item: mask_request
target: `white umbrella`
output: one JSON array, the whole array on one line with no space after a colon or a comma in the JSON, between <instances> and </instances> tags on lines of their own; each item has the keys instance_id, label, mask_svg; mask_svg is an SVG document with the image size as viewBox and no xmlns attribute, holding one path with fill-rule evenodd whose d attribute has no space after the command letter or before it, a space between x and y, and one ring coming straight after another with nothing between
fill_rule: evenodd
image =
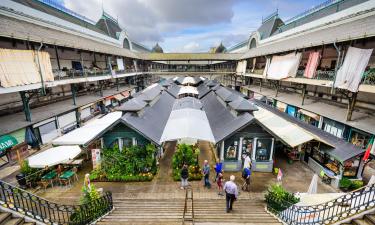
<instances>
[{"instance_id":1,"label":"white umbrella","mask_svg":"<svg viewBox=\"0 0 375 225\"><path fill-rule=\"evenodd\" d=\"M317 193L318 179L318 175L316 174L314 174L310 184L309 188L307 192L309 194L315 194Z\"/></svg>"},{"instance_id":2,"label":"white umbrella","mask_svg":"<svg viewBox=\"0 0 375 225\"><path fill-rule=\"evenodd\" d=\"M29 166L33 168L44 168L47 166L49 167L64 163L66 163L71 160L78 156L81 152L81 148L77 145L73 145L75 146L60 146L48 149L42 152L32 156L28 158Z\"/></svg>"}]
</instances>

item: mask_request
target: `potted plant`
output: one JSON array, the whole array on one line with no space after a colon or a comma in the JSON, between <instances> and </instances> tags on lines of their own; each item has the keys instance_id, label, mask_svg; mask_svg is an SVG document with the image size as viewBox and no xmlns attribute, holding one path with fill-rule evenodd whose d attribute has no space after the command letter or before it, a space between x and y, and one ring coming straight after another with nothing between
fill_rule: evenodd
<instances>
[{"instance_id":1,"label":"potted plant","mask_svg":"<svg viewBox=\"0 0 375 225\"><path fill-rule=\"evenodd\" d=\"M350 188L352 184L352 181L350 179L346 178L342 178L339 182L339 188L344 191L347 192Z\"/></svg>"}]
</instances>

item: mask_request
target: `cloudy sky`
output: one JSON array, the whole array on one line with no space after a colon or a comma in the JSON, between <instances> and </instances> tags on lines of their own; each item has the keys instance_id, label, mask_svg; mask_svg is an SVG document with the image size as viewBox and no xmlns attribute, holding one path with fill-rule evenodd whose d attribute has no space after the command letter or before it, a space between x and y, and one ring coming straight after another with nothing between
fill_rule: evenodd
<instances>
[{"instance_id":1,"label":"cloudy sky","mask_svg":"<svg viewBox=\"0 0 375 225\"><path fill-rule=\"evenodd\" d=\"M286 19L296 15L316 5L320 4L323 0L86 0L82 1L72 0L61 0L66 7L87 17L96 21L100 18L102 11L102 4L105 11L119 20L121 27L125 29L132 40L151 47L157 42L162 46L165 52L207 52L210 47L216 46L222 42L227 47L247 39L251 31L255 30L260 26L262 17L269 15L278 8L281 19Z\"/></svg>"}]
</instances>

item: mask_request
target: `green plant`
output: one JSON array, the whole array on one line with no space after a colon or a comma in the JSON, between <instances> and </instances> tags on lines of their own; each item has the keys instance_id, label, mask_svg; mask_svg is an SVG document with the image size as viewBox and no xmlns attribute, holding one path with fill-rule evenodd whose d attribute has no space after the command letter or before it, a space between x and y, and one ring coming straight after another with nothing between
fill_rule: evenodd
<instances>
[{"instance_id":1,"label":"green plant","mask_svg":"<svg viewBox=\"0 0 375 225\"><path fill-rule=\"evenodd\" d=\"M267 207L271 210L276 213L278 213L286 209L292 205L297 203L301 200L292 194L286 191L282 186L278 184L274 184L269 187L265 196L266 204L267 202Z\"/></svg>"},{"instance_id":2,"label":"green plant","mask_svg":"<svg viewBox=\"0 0 375 225\"><path fill-rule=\"evenodd\" d=\"M350 179L346 178L342 178L339 182L339 187L342 189L346 190L350 189L351 185L352 185L352 181Z\"/></svg>"},{"instance_id":3,"label":"green plant","mask_svg":"<svg viewBox=\"0 0 375 225\"><path fill-rule=\"evenodd\" d=\"M42 170L41 169L33 168L30 167L28 162L27 160L23 160L21 164L20 171L22 173L26 176L26 180L32 184L33 185L37 184L35 183L41 180L42 172Z\"/></svg>"},{"instance_id":4,"label":"green plant","mask_svg":"<svg viewBox=\"0 0 375 225\"><path fill-rule=\"evenodd\" d=\"M359 180L355 180L353 181L352 182L350 188L352 190L356 190L362 187L363 187L363 181Z\"/></svg>"},{"instance_id":5,"label":"green plant","mask_svg":"<svg viewBox=\"0 0 375 225\"><path fill-rule=\"evenodd\" d=\"M92 183L89 188L85 186L82 187L82 195L80 199L80 203L83 204L88 203L100 198L100 195L96 188Z\"/></svg>"},{"instance_id":6,"label":"green plant","mask_svg":"<svg viewBox=\"0 0 375 225\"><path fill-rule=\"evenodd\" d=\"M198 157L200 152L199 149L193 149L192 145L183 144L179 144L175 153L173 156L172 161L172 165L173 169L172 176L175 181L181 180L180 179L180 174L183 164L187 164L189 167L189 180L200 180L202 179L202 175L198 163Z\"/></svg>"}]
</instances>

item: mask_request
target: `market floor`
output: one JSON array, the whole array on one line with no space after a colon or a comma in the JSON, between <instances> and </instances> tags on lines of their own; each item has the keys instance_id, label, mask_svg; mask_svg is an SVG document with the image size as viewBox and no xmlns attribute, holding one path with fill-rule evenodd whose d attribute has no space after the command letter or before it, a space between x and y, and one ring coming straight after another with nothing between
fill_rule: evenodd
<instances>
[{"instance_id":1,"label":"market floor","mask_svg":"<svg viewBox=\"0 0 375 225\"><path fill-rule=\"evenodd\" d=\"M163 198L185 198L185 192L179 188L180 183L172 181L171 164L175 144L171 143L167 147L164 157L160 161L160 166L159 173L152 182L135 182L131 183L109 182L93 182L97 188L103 188L104 191L111 191L115 197L128 198L148 198L152 199ZM313 173L304 162L295 162L290 165L282 155L276 160L276 167L281 168L283 173L282 185L289 191L294 193L298 192L302 193L307 191L311 181ZM36 195L64 204L78 203L83 183L84 174L89 173L92 167L91 163L86 163L79 173L79 180L73 183L71 187L56 187L45 190L38 190ZM264 199L264 193L271 184L276 183L276 175L269 173L253 172L251 179L251 192L240 192L240 198L251 199ZM203 187L203 182L199 181L192 181L191 185L194 191L194 198L213 199L219 199L223 197L217 195L217 185L212 181L212 189L207 189ZM333 188L318 181L318 193L328 193L337 192ZM205 149L201 149L202 155L199 160L209 159L211 166L214 162L214 156ZM241 172L229 173L224 173L224 179L227 180L232 173L236 176L236 183L240 186L243 182L241 179ZM214 171L211 175L211 180L213 179Z\"/></svg>"}]
</instances>

